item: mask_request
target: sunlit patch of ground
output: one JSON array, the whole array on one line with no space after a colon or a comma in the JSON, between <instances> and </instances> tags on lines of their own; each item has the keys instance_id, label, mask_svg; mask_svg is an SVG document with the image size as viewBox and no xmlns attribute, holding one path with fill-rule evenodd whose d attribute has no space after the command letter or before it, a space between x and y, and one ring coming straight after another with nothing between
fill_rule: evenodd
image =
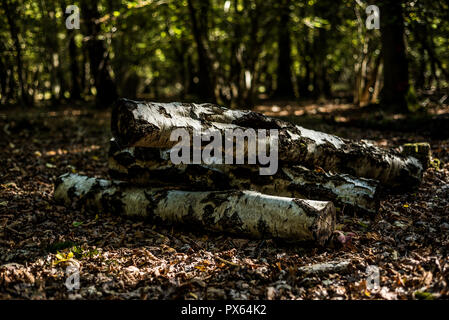
<instances>
[{"instance_id":1,"label":"sunlit patch of ground","mask_svg":"<svg viewBox=\"0 0 449 320\"><path fill-rule=\"evenodd\" d=\"M263 113L268 116L301 116L306 115L327 114L339 111L349 110L349 109L353 108L353 104L326 103L321 104L304 102L303 104L292 103L286 102L281 102L279 103L273 103L256 105L254 109L255 111Z\"/></svg>"}]
</instances>

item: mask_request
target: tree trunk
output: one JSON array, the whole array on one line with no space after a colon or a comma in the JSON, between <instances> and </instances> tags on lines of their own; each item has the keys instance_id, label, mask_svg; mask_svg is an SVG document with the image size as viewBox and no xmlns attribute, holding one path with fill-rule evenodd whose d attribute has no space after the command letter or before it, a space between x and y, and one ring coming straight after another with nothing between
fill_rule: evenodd
<instances>
[{"instance_id":1,"label":"tree trunk","mask_svg":"<svg viewBox=\"0 0 449 320\"><path fill-rule=\"evenodd\" d=\"M215 85L214 85L211 60L206 45L205 33L207 33L207 25L203 25L207 20L207 9L209 5L209 0L201 0L200 3L203 22L202 24L197 17L196 10L193 4L193 0L188 0L188 4L189 12L192 24L193 35L196 43L198 59L200 93L203 98L212 102L216 101L214 90Z\"/></svg>"},{"instance_id":2,"label":"tree trunk","mask_svg":"<svg viewBox=\"0 0 449 320\"><path fill-rule=\"evenodd\" d=\"M276 174L271 176L260 176L258 166L242 165L209 165L185 164L175 165L169 159L169 151L152 148L122 148L116 140L112 138L109 153L109 173L112 179L123 180L140 186L157 185L174 185L195 190L221 190L234 189L241 190L248 189L271 195L309 199L331 201L345 212L376 213L379 206L378 196L379 190L377 181L365 179L358 179L345 174L330 174L313 170L300 166L281 167Z\"/></svg>"},{"instance_id":3,"label":"tree trunk","mask_svg":"<svg viewBox=\"0 0 449 320\"><path fill-rule=\"evenodd\" d=\"M97 7L98 1L84 0L81 3L81 11L85 19L86 32L89 39L87 43L87 49L89 57L91 76L93 77L96 90L96 102L99 107L107 107L117 99L117 92L115 84L111 76L110 72L108 52L107 51L102 40L98 39L98 36L100 32L100 26L96 21L101 17Z\"/></svg>"},{"instance_id":4,"label":"tree trunk","mask_svg":"<svg viewBox=\"0 0 449 320\"><path fill-rule=\"evenodd\" d=\"M230 42L230 59L229 63L230 69L228 81L230 85L229 84L230 96L230 105L238 105L243 102L243 88L241 79L242 69L242 58L241 47L243 44L242 37L243 35L241 22L237 23L234 23L232 30L232 37L229 42ZM238 1L234 0L234 13L237 17L236 21L241 21L243 12L238 10Z\"/></svg>"},{"instance_id":5,"label":"tree trunk","mask_svg":"<svg viewBox=\"0 0 449 320\"><path fill-rule=\"evenodd\" d=\"M359 92L361 92L359 100L359 105L363 106L372 102L372 92L374 92L374 89L378 80L378 76L381 58L380 56L379 56L375 58L374 64L371 69L370 72L365 72L364 77L363 86ZM372 89L371 93L370 91L371 87Z\"/></svg>"},{"instance_id":6,"label":"tree trunk","mask_svg":"<svg viewBox=\"0 0 449 320\"><path fill-rule=\"evenodd\" d=\"M81 90L79 78L80 72L77 60L77 49L75 41L75 32L70 33L68 30L68 37L70 37L68 51L69 49L70 65L71 87L70 98L73 100L81 100Z\"/></svg>"},{"instance_id":7,"label":"tree trunk","mask_svg":"<svg viewBox=\"0 0 449 320\"><path fill-rule=\"evenodd\" d=\"M264 195L253 191L224 191L200 192L143 188L134 187L124 183L86 177L74 174L66 174L58 178L55 187L55 200L66 205L74 205L95 212L107 212L137 218L149 220L155 223L178 224L185 224L213 231L227 232L241 236L247 236L257 238L279 238L296 241L315 241L323 245L335 229L335 208L331 202L316 201Z\"/></svg>"},{"instance_id":8,"label":"tree trunk","mask_svg":"<svg viewBox=\"0 0 449 320\"><path fill-rule=\"evenodd\" d=\"M381 21L381 27L380 25L383 58L383 72L384 84L382 92L382 103L388 108L395 111L409 112L406 97L409 87L408 65L404 37L404 20L402 12L402 1L398 0L384 0L380 3Z\"/></svg>"},{"instance_id":9,"label":"tree trunk","mask_svg":"<svg viewBox=\"0 0 449 320\"><path fill-rule=\"evenodd\" d=\"M13 16L15 9L11 8L8 4L10 0L3 0L2 3L8 23L11 37L13 41L16 53L17 74L21 93L20 98L23 104L28 105L30 104L28 94L26 90L25 85L23 78L23 70L22 51L20 42L19 37L19 30L16 23L16 17Z\"/></svg>"},{"instance_id":10,"label":"tree trunk","mask_svg":"<svg viewBox=\"0 0 449 320\"><path fill-rule=\"evenodd\" d=\"M280 5L280 18L278 28L278 56L277 79L277 87L274 96L277 98L293 98L295 97L293 88L291 66L292 66L291 49L291 42L289 29L290 13L289 5L290 5L289 1L283 0Z\"/></svg>"},{"instance_id":11,"label":"tree trunk","mask_svg":"<svg viewBox=\"0 0 449 320\"><path fill-rule=\"evenodd\" d=\"M199 128L203 131L218 132L223 138L227 130L254 128L255 129L277 129L279 134L278 141L278 156L281 163L286 163L314 168L318 166L328 171L351 174L353 176L379 180L382 184L388 187L408 189L420 183L423 171L423 167L415 157L407 157L393 150L382 149L361 141L359 142L343 139L333 135L311 130L283 121L265 116L256 112L233 110L210 104L165 103L138 102L125 99L120 99L113 108L111 126L112 132L122 145L126 146L149 147L168 149L175 145L178 141L170 141L170 135L175 128L184 128L191 133ZM275 139L270 136L269 140Z\"/></svg>"},{"instance_id":12,"label":"tree trunk","mask_svg":"<svg viewBox=\"0 0 449 320\"><path fill-rule=\"evenodd\" d=\"M335 12L339 11L339 2L331 0L320 0L315 3L312 8L312 14L325 20L330 24L330 29L325 24L317 28L312 29L313 40L312 47L312 52L310 56L312 60L313 74L312 80L313 86L312 97L316 98L329 98L332 96L331 85L329 75L333 72L328 58L329 50L334 45L330 42L338 40L338 33L330 34L330 30L335 29L340 23L340 17Z\"/></svg>"},{"instance_id":13,"label":"tree trunk","mask_svg":"<svg viewBox=\"0 0 449 320\"><path fill-rule=\"evenodd\" d=\"M313 46L313 60L314 64L313 85L313 94L315 98L327 98L331 97L331 87L328 78L329 69L327 65L328 36L328 31L323 28L317 28L317 35L314 39Z\"/></svg>"},{"instance_id":14,"label":"tree trunk","mask_svg":"<svg viewBox=\"0 0 449 320\"><path fill-rule=\"evenodd\" d=\"M5 99L7 95L8 88L7 87L7 69L5 63L3 63L3 57L0 57L0 103L4 103L8 100ZM2 50L4 49L0 47Z\"/></svg>"}]
</instances>

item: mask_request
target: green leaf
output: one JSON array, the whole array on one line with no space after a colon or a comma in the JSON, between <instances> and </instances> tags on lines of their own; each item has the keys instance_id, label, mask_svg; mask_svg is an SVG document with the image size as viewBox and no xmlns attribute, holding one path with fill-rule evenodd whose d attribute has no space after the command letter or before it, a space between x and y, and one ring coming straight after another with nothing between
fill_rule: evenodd
<instances>
[{"instance_id":1,"label":"green leaf","mask_svg":"<svg viewBox=\"0 0 449 320\"><path fill-rule=\"evenodd\" d=\"M434 295L433 297L432 293L420 291L416 291L415 294L415 298L422 300L432 300L434 299Z\"/></svg>"},{"instance_id":2,"label":"green leaf","mask_svg":"<svg viewBox=\"0 0 449 320\"><path fill-rule=\"evenodd\" d=\"M66 254L59 252L56 255L56 257L57 261L54 261L53 264L56 265L60 263L65 262L73 258L74 257L74 253L70 251L70 252Z\"/></svg>"},{"instance_id":3,"label":"green leaf","mask_svg":"<svg viewBox=\"0 0 449 320\"><path fill-rule=\"evenodd\" d=\"M47 251L52 253L57 252L60 250L63 250L71 247L75 245L75 243L71 241L65 241L63 242L56 242L52 244L47 247Z\"/></svg>"},{"instance_id":4,"label":"green leaf","mask_svg":"<svg viewBox=\"0 0 449 320\"><path fill-rule=\"evenodd\" d=\"M56 254L56 258L59 260L64 260L65 258L63 254L59 252Z\"/></svg>"}]
</instances>

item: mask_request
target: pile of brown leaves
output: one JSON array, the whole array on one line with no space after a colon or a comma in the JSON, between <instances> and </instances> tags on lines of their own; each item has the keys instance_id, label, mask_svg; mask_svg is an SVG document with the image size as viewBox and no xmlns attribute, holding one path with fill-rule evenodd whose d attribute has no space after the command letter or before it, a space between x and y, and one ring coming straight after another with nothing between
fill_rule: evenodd
<instances>
[{"instance_id":1,"label":"pile of brown leaves","mask_svg":"<svg viewBox=\"0 0 449 320\"><path fill-rule=\"evenodd\" d=\"M238 239L223 235L153 225L99 213L87 213L56 205L53 201L53 182L58 175L71 171L106 178L109 113L69 109L64 110L23 112L10 111L0 114L0 280L0 298L63 299L304 299L432 299L448 296L449 261L447 253L449 242L449 165L445 164L439 169L427 169L422 186L414 193L386 196L377 216L348 216L340 212L335 240L324 248L304 247L271 240ZM326 127L319 125L318 129L352 138L370 139L382 146L396 146L403 143L429 140L412 134ZM442 163L449 163L449 141L431 141L434 154ZM80 289L69 291L65 285L68 265L79 269ZM379 287L373 289L367 282L367 269L369 265L377 266L380 272Z\"/></svg>"}]
</instances>

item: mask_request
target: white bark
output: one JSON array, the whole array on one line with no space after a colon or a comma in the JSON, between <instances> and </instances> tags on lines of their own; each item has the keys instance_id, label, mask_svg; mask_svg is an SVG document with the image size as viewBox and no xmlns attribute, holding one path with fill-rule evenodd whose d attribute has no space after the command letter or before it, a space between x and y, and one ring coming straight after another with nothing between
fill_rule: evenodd
<instances>
[{"instance_id":1,"label":"white bark","mask_svg":"<svg viewBox=\"0 0 449 320\"><path fill-rule=\"evenodd\" d=\"M170 133L177 128L182 128L192 133L194 130L211 131L218 131L223 137L226 130L239 128L243 130L247 128L262 129L279 129L279 158L281 162L309 167L318 166L328 171L350 174L354 176L379 180L383 185L394 188L408 188L413 187L420 183L423 171L423 165L415 157L402 155L397 152L376 147L362 141L358 142L340 138L336 136L308 129L250 111L236 111L210 104L162 103L142 102L122 99L117 102L112 114L111 128L114 135L126 146L151 147L166 149L173 147L177 142L170 141Z\"/></svg>"},{"instance_id":2,"label":"white bark","mask_svg":"<svg viewBox=\"0 0 449 320\"><path fill-rule=\"evenodd\" d=\"M169 151L152 148L141 148L137 147L123 148L113 139L111 143L109 155L109 173L113 179L124 180L137 185L164 185L206 190L246 189L253 190L266 194L307 199L333 201L335 205L343 210L372 213L376 213L379 205L379 189L377 181L361 178L356 178L346 174L332 174L310 170L301 166L287 166L280 168L276 174L271 176L259 176L258 166L242 165L174 165L169 159Z\"/></svg>"},{"instance_id":3,"label":"white bark","mask_svg":"<svg viewBox=\"0 0 449 320\"><path fill-rule=\"evenodd\" d=\"M332 273L343 273L347 271L350 266L350 261L330 261L325 263L315 264L298 268L298 271L306 276L315 276Z\"/></svg>"},{"instance_id":4,"label":"white bark","mask_svg":"<svg viewBox=\"0 0 449 320\"><path fill-rule=\"evenodd\" d=\"M218 231L259 238L279 238L296 241L316 241L322 244L328 239L334 230L335 222L335 208L331 202L306 200L265 195L252 191L226 191L200 192L143 188L135 187L125 183L86 177L75 174L66 174L58 178L55 187L55 200L66 205L75 205L94 212L104 211L142 219L148 219L154 222L173 224L174 223L186 224L214 231Z\"/></svg>"}]
</instances>

